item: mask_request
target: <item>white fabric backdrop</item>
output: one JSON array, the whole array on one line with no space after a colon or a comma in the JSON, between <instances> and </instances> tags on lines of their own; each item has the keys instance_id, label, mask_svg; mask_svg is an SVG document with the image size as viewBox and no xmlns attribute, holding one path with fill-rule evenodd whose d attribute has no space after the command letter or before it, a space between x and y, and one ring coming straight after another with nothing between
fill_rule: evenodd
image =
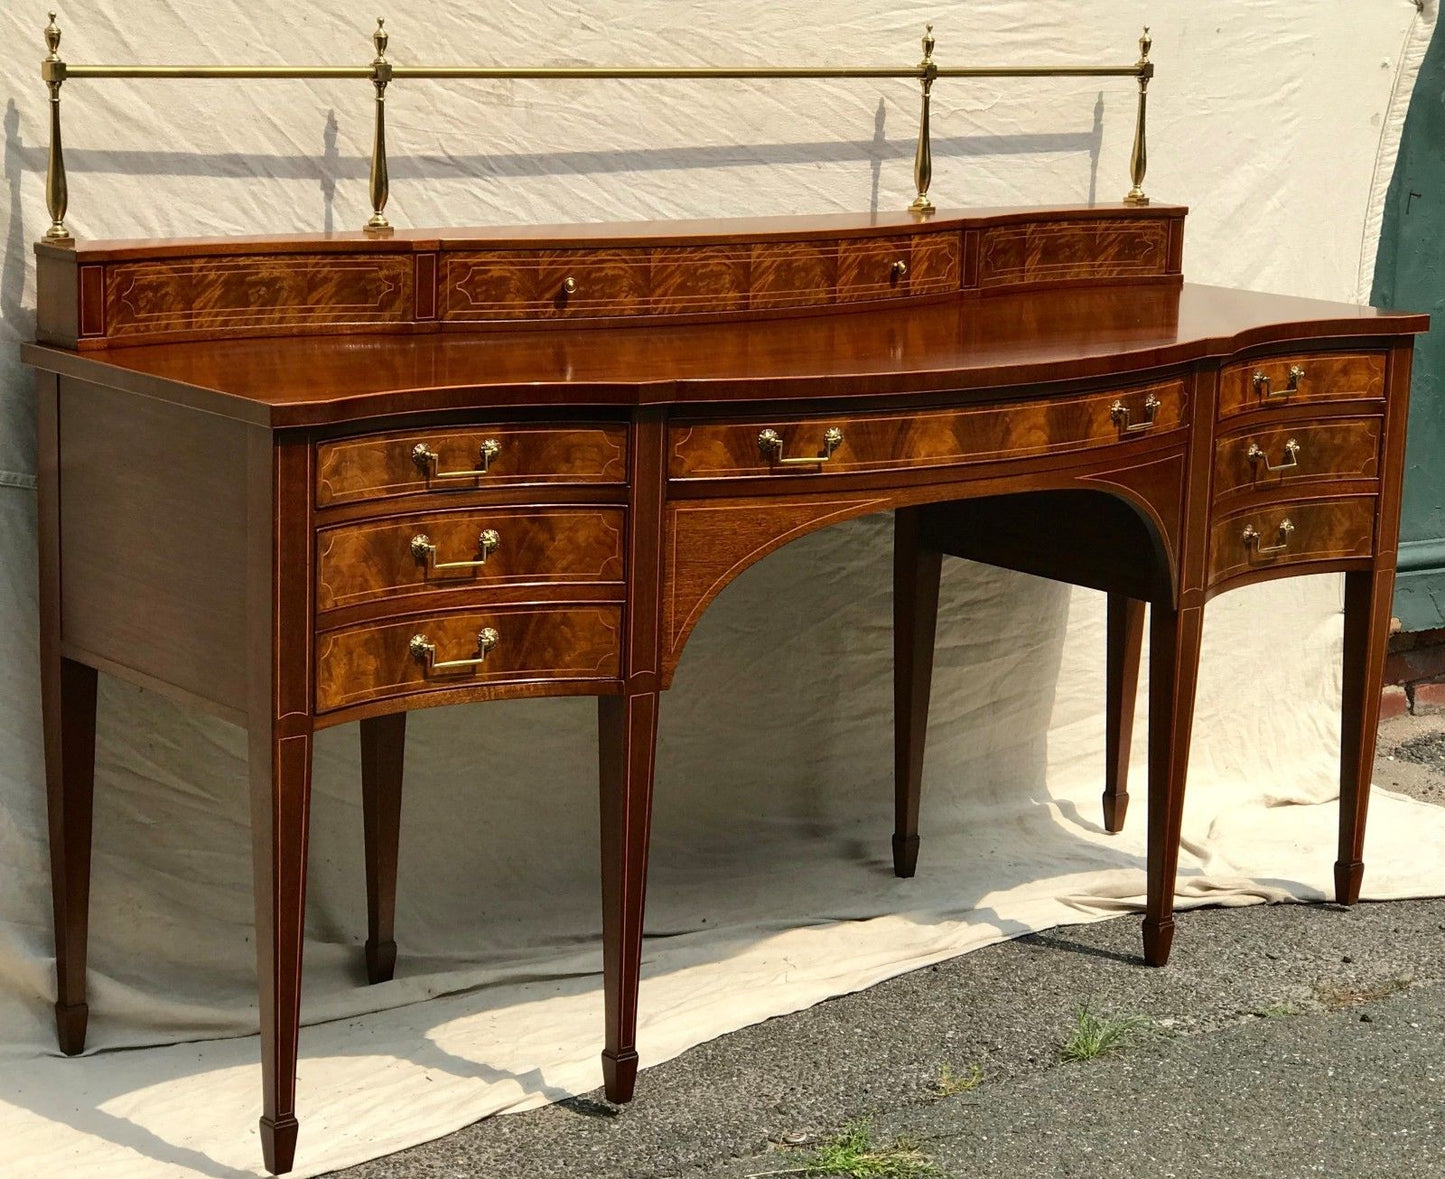
<instances>
[{"instance_id":1,"label":"white fabric backdrop","mask_svg":"<svg viewBox=\"0 0 1445 1179\"><path fill-rule=\"evenodd\" d=\"M646 1065L727 1030L1000 938L1120 912L1142 899L1143 773L1128 831L1111 839L1097 826L1102 767L1102 596L956 562L946 570L918 879L899 883L888 871L891 812L888 518L862 520L803 539L746 573L702 620L663 708L649 930L640 1048ZM74 1062L56 1056L36 661L32 410L13 343L33 333L32 241L44 227L45 92L36 75L43 11L0 11L7 56L0 427L0 1118L11 1173L127 1176L248 1175L260 1167L244 736L117 682L102 680L92 921L90 1056ZM688 62L913 60L923 19L936 21L940 61L1132 60L1140 23L1154 25L1149 191L1190 205L1185 272L1190 279L1349 300L1368 290L1381 202L1411 85L1437 10L1402 0L1156 2L867 4L859 0L610 0L469 8L427 0L390 15L394 61ZM427 711L412 718L398 916L399 979L380 988L358 986L365 918L355 729L329 730L317 743L297 1173L314 1173L434 1136L490 1112L534 1104L599 1084L600 1009L593 705L581 699ZM393 221L409 226L901 208L909 199L917 91L906 83L395 84L389 96ZM73 230L84 238L351 228L365 220L370 108L368 83L70 83L64 89ZM1323 577L1254 588L1220 599L1209 610L1179 891L1187 903L1320 898L1333 861L1340 583ZM1115 200L1127 186L1132 84L941 82L935 89L935 195L943 205ZM355 6L258 0L97 0L62 13L64 56L74 61L344 62L370 59L369 29ZM1377 795L1364 884L1370 897L1445 893L1445 822L1435 808Z\"/></svg>"}]
</instances>

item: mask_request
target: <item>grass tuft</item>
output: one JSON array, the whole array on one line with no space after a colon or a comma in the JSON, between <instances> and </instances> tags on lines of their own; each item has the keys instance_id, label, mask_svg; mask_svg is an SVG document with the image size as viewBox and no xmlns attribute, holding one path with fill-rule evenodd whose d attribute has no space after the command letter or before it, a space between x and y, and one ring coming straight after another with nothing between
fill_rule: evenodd
<instances>
[{"instance_id":1,"label":"grass tuft","mask_svg":"<svg viewBox=\"0 0 1445 1179\"><path fill-rule=\"evenodd\" d=\"M1281 1001L1256 1010L1253 1014L1260 1018L1273 1019L1292 1017L1300 1014L1299 1008L1294 1004L1288 1001Z\"/></svg>"},{"instance_id":2,"label":"grass tuft","mask_svg":"<svg viewBox=\"0 0 1445 1179\"><path fill-rule=\"evenodd\" d=\"M1094 1012L1085 1005L1080 1007L1076 1014L1076 1023L1059 1049L1060 1060L1064 1062L1083 1062L1121 1051L1131 1045L1139 1032L1149 1025L1149 1021L1141 1015L1110 1016Z\"/></svg>"},{"instance_id":3,"label":"grass tuft","mask_svg":"<svg viewBox=\"0 0 1445 1179\"><path fill-rule=\"evenodd\" d=\"M941 1097L949 1097L972 1091L980 1085L984 1079L981 1067L975 1063L970 1066L970 1070L965 1074L956 1074L950 1064L946 1063L940 1067L937 1080L937 1089Z\"/></svg>"},{"instance_id":4,"label":"grass tuft","mask_svg":"<svg viewBox=\"0 0 1445 1179\"><path fill-rule=\"evenodd\" d=\"M842 1179L932 1179L943 1174L912 1140L901 1138L886 1146L874 1144L870 1123L864 1118L849 1123L839 1134L820 1143L800 1165L790 1169L758 1173L748 1179L759 1179L763 1176L795 1175L821 1178L827 1176Z\"/></svg>"}]
</instances>

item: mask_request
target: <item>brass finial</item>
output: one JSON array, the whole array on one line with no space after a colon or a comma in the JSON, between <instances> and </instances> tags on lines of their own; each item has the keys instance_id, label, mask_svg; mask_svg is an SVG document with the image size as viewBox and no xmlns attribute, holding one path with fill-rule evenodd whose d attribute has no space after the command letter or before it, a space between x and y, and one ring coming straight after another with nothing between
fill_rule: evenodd
<instances>
[{"instance_id":1,"label":"brass finial","mask_svg":"<svg viewBox=\"0 0 1445 1179\"><path fill-rule=\"evenodd\" d=\"M909 207L913 213L926 216L933 213L934 207L928 195L932 174L930 131L930 116L931 88L938 75L938 68L932 57L936 43L933 33L933 23L926 24L926 30L921 43L925 55L918 66L921 90L921 111L918 138L914 166L916 197Z\"/></svg>"},{"instance_id":2,"label":"brass finial","mask_svg":"<svg viewBox=\"0 0 1445 1179\"><path fill-rule=\"evenodd\" d=\"M384 213L389 194L389 181L385 137L385 91L392 77L392 66L385 56L389 35L384 27L384 18L377 17L377 26L372 35L376 56L371 65L371 76L375 91L375 114L374 137L369 186L373 212L365 227L366 231L375 234L388 235L394 232Z\"/></svg>"},{"instance_id":3,"label":"brass finial","mask_svg":"<svg viewBox=\"0 0 1445 1179\"><path fill-rule=\"evenodd\" d=\"M1138 85L1138 101L1134 142L1131 154L1131 173L1132 185L1124 199L1125 203L1132 206L1147 206L1151 201L1142 188L1147 166L1146 128L1147 92L1149 83L1154 73L1154 64L1148 60L1152 42L1148 26L1144 26L1139 42L1141 56L1135 67Z\"/></svg>"},{"instance_id":4,"label":"brass finial","mask_svg":"<svg viewBox=\"0 0 1445 1179\"><path fill-rule=\"evenodd\" d=\"M64 222L68 204L68 194L61 134L60 103L61 87L67 76L66 65L58 53L62 34L56 23L56 12L51 11L44 35L48 53L41 65L41 75L49 90L50 124L50 139L48 153L46 181L47 208L52 221L44 236L47 241L58 244L69 244L73 240Z\"/></svg>"}]
</instances>

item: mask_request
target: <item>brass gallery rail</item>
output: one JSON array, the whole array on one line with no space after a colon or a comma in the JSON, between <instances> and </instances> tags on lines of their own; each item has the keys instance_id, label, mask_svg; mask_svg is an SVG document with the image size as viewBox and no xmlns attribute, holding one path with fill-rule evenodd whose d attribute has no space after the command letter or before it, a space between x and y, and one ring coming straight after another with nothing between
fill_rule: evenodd
<instances>
[{"instance_id":1,"label":"brass gallery rail","mask_svg":"<svg viewBox=\"0 0 1445 1179\"><path fill-rule=\"evenodd\" d=\"M920 81L922 104L914 170L916 196L909 209L924 216L935 209L927 193L931 183L930 105L932 85L937 78L1132 77L1138 80L1137 116L1131 158L1131 187L1124 202L1144 206L1150 202L1142 187L1146 169L1145 133L1147 89L1155 68L1148 58L1152 43L1147 26L1139 41L1140 57L1132 66L939 66L933 59L935 40L930 23L922 40L923 57L916 66L818 67L665 67L585 66L519 67L495 66L399 66L385 58L389 37L381 17L372 36L376 57L366 66L74 65L59 58L60 33L54 11L44 32L48 53L41 65L41 76L49 88L50 132L46 193L51 223L44 237L60 245L73 240L64 222L68 201L60 122L60 90L67 79L145 78L154 79L369 79L375 88L375 126L370 178L372 213L365 230L386 235L392 227L383 213L389 194L385 133L385 90L394 79L509 79L555 81L581 79L704 80L912 78Z\"/></svg>"}]
</instances>

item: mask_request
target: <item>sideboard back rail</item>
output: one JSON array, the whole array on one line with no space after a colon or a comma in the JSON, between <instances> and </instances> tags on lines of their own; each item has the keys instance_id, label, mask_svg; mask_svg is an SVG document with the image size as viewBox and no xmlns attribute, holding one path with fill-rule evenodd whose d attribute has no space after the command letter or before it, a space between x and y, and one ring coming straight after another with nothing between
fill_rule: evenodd
<instances>
[{"instance_id":1,"label":"sideboard back rail","mask_svg":"<svg viewBox=\"0 0 1445 1179\"><path fill-rule=\"evenodd\" d=\"M44 32L47 51L40 70L50 94L50 133L46 193L51 223L44 238L60 245L74 240L65 224L68 196L61 132L60 97L62 84L69 79L369 79L374 86L375 124L370 179L372 214L365 227L370 233L387 234L392 228L384 213L389 194L385 130L385 89L396 79L505 79L559 81L585 79L681 80L831 79L916 79L920 84L922 104L914 169L916 195L909 209L923 217L935 210L928 193L932 177L930 110L932 86L937 78L1134 77L1138 83L1137 115L1131 159L1131 187L1124 200L1133 206L1150 203L1142 187L1146 169L1145 129L1147 89L1155 67L1148 57L1152 43L1147 26L1139 40L1140 56L1134 64L1119 66L940 66L934 59L935 40L930 23L922 40L923 58L912 66L463 66L395 65L386 56L389 36L380 17L372 37L375 55L370 64L354 66L71 64L59 57L61 34L54 11Z\"/></svg>"}]
</instances>

